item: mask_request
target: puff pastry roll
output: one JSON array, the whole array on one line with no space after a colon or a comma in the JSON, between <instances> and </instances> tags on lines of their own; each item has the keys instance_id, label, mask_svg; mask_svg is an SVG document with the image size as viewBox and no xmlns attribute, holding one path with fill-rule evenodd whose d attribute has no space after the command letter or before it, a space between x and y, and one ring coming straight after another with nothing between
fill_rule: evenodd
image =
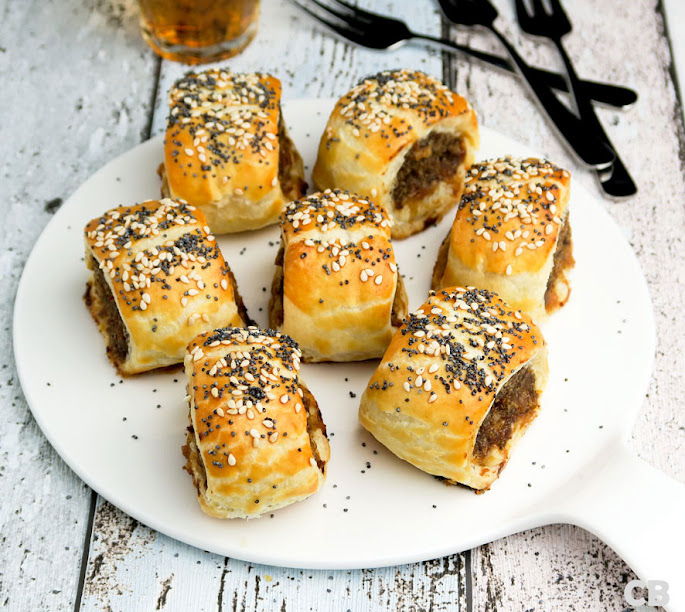
<instances>
[{"instance_id":1,"label":"puff pastry roll","mask_svg":"<svg viewBox=\"0 0 685 612\"><path fill-rule=\"evenodd\" d=\"M291 203L287 206L281 228L281 247L277 258L270 305L270 325L292 336L298 343L306 361L350 361L381 357L407 310L407 297L395 260L394 250L390 239L391 223L386 212L371 201L340 190L328 190Z\"/></svg>"},{"instance_id":2,"label":"puff pastry roll","mask_svg":"<svg viewBox=\"0 0 685 612\"><path fill-rule=\"evenodd\" d=\"M276 332L250 327L218 329L199 336L189 345L184 364L188 378L189 427L183 452L187 460L186 470L192 475L201 508L209 515L222 518L252 518L306 498L317 491L324 483L330 452L326 431L317 403L299 376L300 353L293 339Z\"/></svg>"},{"instance_id":3,"label":"puff pastry roll","mask_svg":"<svg viewBox=\"0 0 685 612\"><path fill-rule=\"evenodd\" d=\"M539 397L546 384L548 372L546 344L539 330L528 316L512 309L496 295L486 290L457 287L431 293L427 302L409 316L397 332L362 397L359 414L360 423L379 441L399 457L428 473L446 479L448 484L460 483L477 490L488 489L507 463L512 449L539 412Z\"/></svg>"},{"instance_id":4,"label":"puff pastry roll","mask_svg":"<svg viewBox=\"0 0 685 612\"><path fill-rule=\"evenodd\" d=\"M570 174L548 161L531 158L521 160L506 157L474 164L467 173L464 192L450 233L443 243L433 273L432 289L457 285L471 285L495 291L512 306L526 311L537 319L563 306L571 295L568 273L574 265L571 229L569 218Z\"/></svg>"},{"instance_id":5,"label":"puff pastry roll","mask_svg":"<svg viewBox=\"0 0 685 612\"><path fill-rule=\"evenodd\" d=\"M161 169L163 195L181 198L202 209L213 232L218 234L255 229L277 222L285 203L304 195L306 189L302 160L287 132L280 108L281 85L279 80L267 74L233 74L223 70L216 69L198 73L190 72L175 83L169 94L170 111L164 144L164 163Z\"/></svg>"},{"instance_id":6,"label":"puff pastry roll","mask_svg":"<svg viewBox=\"0 0 685 612\"><path fill-rule=\"evenodd\" d=\"M418 71L398 70L383 72L365 79L337 102L322 136L313 175L314 182L319 189L342 188L372 199L387 210L393 221L393 238L405 238L439 221L461 196L465 170L472 163L474 152L479 146L479 133L475 112L464 98L451 91L436 79Z\"/></svg>"},{"instance_id":7,"label":"puff pastry roll","mask_svg":"<svg viewBox=\"0 0 685 612\"><path fill-rule=\"evenodd\" d=\"M108 356L121 374L132 374L183 362L187 344L199 333L218 326L246 324L249 320L233 275L208 227L202 212L184 202L166 199L115 208L90 221L85 229L86 263L91 272L84 298L106 342Z\"/></svg>"}]
</instances>

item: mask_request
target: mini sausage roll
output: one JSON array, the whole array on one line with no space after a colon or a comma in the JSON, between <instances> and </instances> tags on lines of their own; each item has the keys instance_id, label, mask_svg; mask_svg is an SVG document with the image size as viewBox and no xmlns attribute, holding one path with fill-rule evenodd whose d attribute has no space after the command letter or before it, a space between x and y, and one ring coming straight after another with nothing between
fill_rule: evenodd
<instances>
[{"instance_id":1,"label":"mini sausage roll","mask_svg":"<svg viewBox=\"0 0 685 612\"><path fill-rule=\"evenodd\" d=\"M546 384L548 373L546 344L539 330L528 316L512 309L495 294L485 290L470 288L452 288L431 293L427 302L409 316L397 332L362 397L359 414L360 423L379 441L399 457L428 473L445 479L448 484L460 483L477 490L488 489L507 463L512 449L539 412L539 397Z\"/></svg>"},{"instance_id":2,"label":"mini sausage roll","mask_svg":"<svg viewBox=\"0 0 685 612\"><path fill-rule=\"evenodd\" d=\"M547 161L532 158L521 160L505 158L474 164L467 173L464 192L450 233L443 243L434 269L432 286L434 290L455 285L475 286L495 291L512 306L539 318L563 306L570 296L570 283L567 275L574 264L569 216L570 174Z\"/></svg>"},{"instance_id":3,"label":"mini sausage roll","mask_svg":"<svg viewBox=\"0 0 685 612\"><path fill-rule=\"evenodd\" d=\"M313 175L314 182L319 189L342 188L372 199L386 209L393 221L392 238L406 238L439 221L461 196L465 170L472 163L474 152L479 147L479 133L475 112L464 98L451 91L436 79L418 71L398 70L383 72L365 79L337 102L322 136Z\"/></svg>"},{"instance_id":4,"label":"mini sausage roll","mask_svg":"<svg viewBox=\"0 0 685 612\"><path fill-rule=\"evenodd\" d=\"M89 309L107 343L107 355L121 374L129 375L182 362L188 342L205 330L224 325L245 325L249 319L230 268L225 261L201 211L183 201L164 200L115 208L90 221L85 229L86 263L91 272L84 298Z\"/></svg>"},{"instance_id":5,"label":"mini sausage roll","mask_svg":"<svg viewBox=\"0 0 685 612\"><path fill-rule=\"evenodd\" d=\"M188 378L189 426L183 453L187 460L185 469L192 475L202 510L212 516L223 518L252 518L301 500L316 492L324 483L330 451L325 427L316 401L299 376L300 353L293 339L272 331L250 327L219 329L199 336L189 345L184 364Z\"/></svg>"},{"instance_id":6,"label":"mini sausage roll","mask_svg":"<svg viewBox=\"0 0 685 612\"><path fill-rule=\"evenodd\" d=\"M204 72L187 74L175 83L169 94L170 111L164 144L164 164L160 170L163 180L162 193L166 196L181 198L202 209L213 232L218 234L255 229L277 222L285 204L305 194L306 187L302 160L287 132L280 108L281 85L279 80L267 74L232 74L224 70L213 69Z\"/></svg>"},{"instance_id":7,"label":"mini sausage roll","mask_svg":"<svg viewBox=\"0 0 685 612\"><path fill-rule=\"evenodd\" d=\"M281 246L277 259L269 311L271 327L279 329L297 340L306 361L353 361L381 357L407 310L407 296L395 260L395 255L390 238L391 222L384 210L371 201L340 190L327 190L288 204L282 223Z\"/></svg>"}]
</instances>

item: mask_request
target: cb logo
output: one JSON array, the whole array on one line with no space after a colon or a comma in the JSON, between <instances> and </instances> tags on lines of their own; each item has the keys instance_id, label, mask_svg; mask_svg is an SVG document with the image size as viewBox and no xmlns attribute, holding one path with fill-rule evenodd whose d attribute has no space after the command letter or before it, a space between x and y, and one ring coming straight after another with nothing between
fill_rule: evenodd
<instances>
[{"instance_id":1,"label":"cb logo","mask_svg":"<svg viewBox=\"0 0 685 612\"><path fill-rule=\"evenodd\" d=\"M624 595L628 604L635 606L641 606L647 604L650 606L661 606L666 605L669 601L668 589L669 585L666 581L658 580L650 580L646 581L638 580L631 580L626 586L624 590ZM636 597L634 591L638 588L648 591L648 600L643 597Z\"/></svg>"}]
</instances>

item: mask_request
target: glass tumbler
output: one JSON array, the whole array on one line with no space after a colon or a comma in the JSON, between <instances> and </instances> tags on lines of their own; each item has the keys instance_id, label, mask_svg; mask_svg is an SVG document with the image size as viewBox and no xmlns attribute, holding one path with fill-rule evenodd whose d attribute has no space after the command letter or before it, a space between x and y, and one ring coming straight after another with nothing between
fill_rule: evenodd
<instances>
[{"instance_id":1,"label":"glass tumbler","mask_svg":"<svg viewBox=\"0 0 685 612\"><path fill-rule=\"evenodd\" d=\"M259 10L259 0L138 0L140 8L140 20L143 37L156 53L165 58L189 64L197 64L219 60L236 55L242 51L256 35Z\"/></svg>"}]
</instances>

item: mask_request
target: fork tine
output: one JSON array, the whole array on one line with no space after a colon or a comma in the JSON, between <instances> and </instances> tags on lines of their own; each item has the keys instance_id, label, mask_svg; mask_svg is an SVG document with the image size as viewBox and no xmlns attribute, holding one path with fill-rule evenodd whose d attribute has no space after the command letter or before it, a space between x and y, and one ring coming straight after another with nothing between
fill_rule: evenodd
<instances>
[{"instance_id":1,"label":"fork tine","mask_svg":"<svg viewBox=\"0 0 685 612\"><path fill-rule=\"evenodd\" d=\"M567 15L561 4L560 0L549 0L552 12L558 19L564 19L567 23L570 29L571 25Z\"/></svg>"},{"instance_id":2,"label":"fork tine","mask_svg":"<svg viewBox=\"0 0 685 612\"><path fill-rule=\"evenodd\" d=\"M306 3L299 0L289 0L300 9L308 14L316 20L331 28L336 29L334 22L330 20L328 16L324 16L322 12L313 9ZM326 8L315 0L308 0L308 2L312 2L324 10ZM332 17L338 17L337 15L328 13Z\"/></svg>"},{"instance_id":3,"label":"fork tine","mask_svg":"<svg viewBox=\"0 0 685 612\"><path fill-rule=\"evenodd\" d=\"M544 16L548 14L546 8L541 0L531 0L532 4L533 12L536 15L540 15Z\"/></svg>"},{"instance_id":4,"label":"fork tine","mask_svg":"<svg viewBox=\"0 0 685 612\"><path fill-rule=\"evenodd\" d=\"M343 24L354 29L364 30L368 25L365 20L357 18L357 15L349 12L349 6L345 7L345 10L338 10L317 0L307 0L303 2L299 0L292 0L296 5L309 14L342 34L348 31L331 21L330 18L336 19ZM313 9L309 6L311 4L316 5L321 12ZM323 17L324 13L327 17Z\"/></svg>"},{"instance_id":5,"label":"fork tine","mask_svg":"<svg viewBox=\"0 0 685 612\"><path fill-rule=\"evenodd\" d=\"M363 26L357 27L348 20L337 13L330 11L329 8L315 0L306 0L306 2L299 0L289 0L303 11L307 13L317 21L332 30L346 40L368 47L371 46L363 40ZM312 3L319 7L322 11L314 10L308 3Z\"/></svg>"},{"instance_id":6,"label":"fork tine","mask_svg":"<svg viewBox=\"0 0 685 612\"><path fill-rule=\"evenodd\" d=\"M531 24L530 23L531 18L524 0L516 0L515 4L517 13L517 18L523 30L527 30L527 24Z\"/></svg>"},{"instance_id":7,"label":"fork tine","mask_svg":"<svg viewBox=\"0 0 685 612\"><path fill-rule=\"evenodd\" d=\"M552 12L555 13L565 14L565 12L559 0L548 0L550 4Z\"/></svg>"},{"instance_id":8,"label":"fork tine","mask_svg":"<svg viewBox=\"0 0 685 612\"><path fill-rule=\"evenodd\" d=\"M379 15L365 10L359 7L353 5L343 0L333 0L335 3L344 7L350 11L348 14L352 17L356 17L367 20L371 22L378 19Z\"/></svg>"}]
</instances>

